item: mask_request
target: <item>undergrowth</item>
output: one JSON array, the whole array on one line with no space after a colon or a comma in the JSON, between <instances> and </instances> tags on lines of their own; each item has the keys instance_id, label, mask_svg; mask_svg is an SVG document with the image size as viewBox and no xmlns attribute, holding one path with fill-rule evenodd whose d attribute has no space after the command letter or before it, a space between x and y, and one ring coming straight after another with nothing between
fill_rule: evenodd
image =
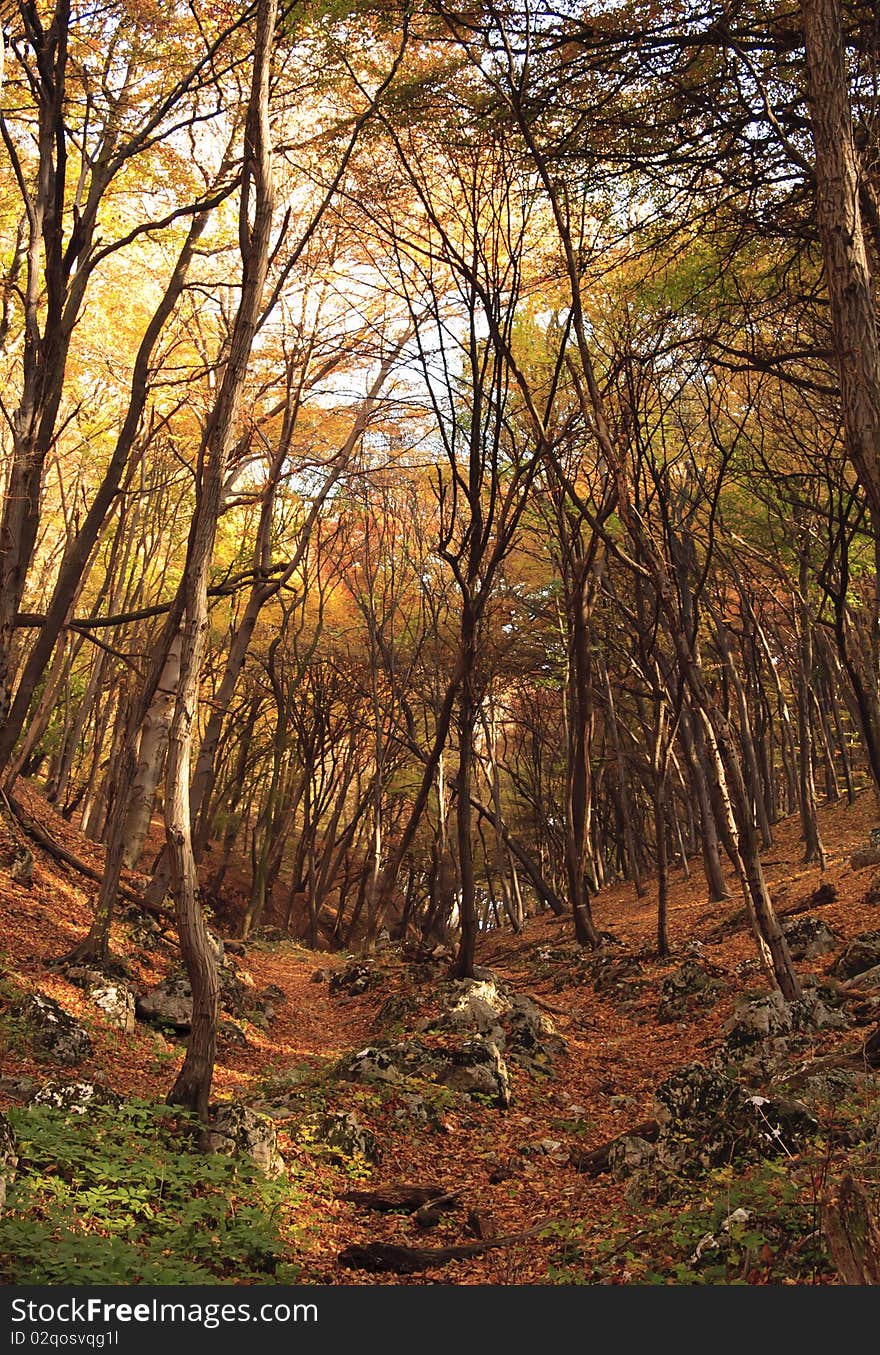
<instances>
[{"instance_id":1,"label":"undergrowth","mask_svg":"<svg viewBox=\"0 0 880 1355\"><path fill-rule=\"evenodd\" d=\"M288 1283L298 1279L295 1269L281 1261L292 1240L284 1221L292 1201L290 1183L268 1181L249 1163L220 1155L203 1154L196 1150L197 1125L192 1117L167 1106L132 1100L118 1107L96 1107L78 1115L47 1106L11 1110L7 1115L18 1137L19 1169L0 1222L0 1281L11 1284L113 1284Z\"/></svg>"}]
</instances>

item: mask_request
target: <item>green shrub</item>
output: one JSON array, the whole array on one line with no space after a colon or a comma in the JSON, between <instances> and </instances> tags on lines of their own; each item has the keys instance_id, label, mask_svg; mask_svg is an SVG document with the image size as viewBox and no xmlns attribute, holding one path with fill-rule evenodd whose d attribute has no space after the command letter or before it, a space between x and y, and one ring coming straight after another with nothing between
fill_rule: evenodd
<instances>
[{"instance_id":1,"label":"green shrub","mask_svg":"<svg viewBox=\"0 0 880 1355\"><path fill-rule=\"evenodd\" d=\"M291 1281L290 1268L279 1266L285 1249L282 1218L291 1200L289 1183L266 1181L250 1163L196 1151L197 1126L193 1118L174 1108L133 1100L118 1107L97 1107L78 1115L43 1106L8 1112L19 1141L19 1170L0 1223L0 1281L15 1284L181 1284Z\"/></svg>"}]
</instances>

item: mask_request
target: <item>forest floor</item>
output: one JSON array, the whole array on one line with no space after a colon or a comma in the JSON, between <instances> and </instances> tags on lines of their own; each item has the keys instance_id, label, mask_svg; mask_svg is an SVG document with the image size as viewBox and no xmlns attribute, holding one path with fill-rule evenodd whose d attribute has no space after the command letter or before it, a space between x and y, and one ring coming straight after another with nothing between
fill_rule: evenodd
<instances>
[{"instance_id":1,"label":"forest floor","mask_svg":"<svg viewBox=\"0 0 880 1355\"><path fill-rule=\"evenodd\" d=\"M530 918L520 936L498 930L480 936L478 962L550 1016L566 1047L543 1073L511 1066L512 1094L509 1109L437 1088L431 1125L415 1125L401 1110L400 1088L344 1081L332 1071L340 1057L376 1043L401 1040L435 1009L444 966L419 966L419 979L392 946L377 955L366 992L330 994L329 973L351 964L351 956L317 954L291 942L254 941L234 963L248 985L276 985L285 996L265 1026L236 1017L248 1045L220 1050L214 1096L274 1107L289 1189L279 1215L286 1275L311 1284L412 1283L478 1284L700 1282L700 1244L741 1205L756 1224L724 1258L725 1279L748 1283L834 1283L834 1269L815 1242L817 1209L824 1184L847 1165L849 1148L824 1129L807 1154L786 1152L782 1168L754 1164L699 1178L681 1195L646 1206L621 1180L576 1169L579 1155L652 1116L652 1093L668 1075L695 1061L706 1063L721 1049L724 1025L743 992L767 990L747 926L718 927L734 916L742 900L708 906L698 861L687 880L675 870L669 903L670 958L654 959L656 896L651 880L640 900L631 884L613 884L595 900L596 924L622 942L638 976L599 992L571 942L568 918ZM182 1043L141 1022L126 1036L105 1022L87 994L50 965L86 933L96 887L35 848L33 882L25 888L10 875L12 841L4 823L0 843L0 1055L0 1111L24 1104L29 1090L52 1077L102 1082L121 1095L163 1101L181 1059ZM764 861L770 889L780 911L831 883L837 897L816 912L842 941L880 925L880 906L865 901L873 871L850 869L849 853L866 843L877 809L866 792L851 807L842 801L820 810L828 869L802 865L798 819L782 821ZM28 991L51 997L90 1031L94 1053L74 1071L35 1055L14 1025L15 1000ZM474 1230L519 1240L409 1275L346 1269L338 1258L347 1246L379 1241L438 1248L473 1241ZM380 1213L341 1198L348 1190L392 1182L434 1183L456 1193L458 1206L428 1230L400 1211ZM715 1005L696 1005L679 1020L656 1021L662 982L689 956L701 956L722 979ZM306 1116L329 1111L352 1112L381 1147L381 1163L332 1153L301 1130ZM139 992L150 988L178 964L171 939L146 945L128 921L119 921L111 939ZM22 788L26 807L58 841L97 868L101 852L59 819L32 789ZM857 1048L867 1031L817 1031L798 1059ZM797 965L801 975L826 975L833 953ZM377 1026L378 1012L392 995L402 996L398 1018ZM877 1088L869 1073L859 1113L876 1106ZM800 1218L798 1226L779 1230L779 1210Z\"/></svg>"}]
</instances>

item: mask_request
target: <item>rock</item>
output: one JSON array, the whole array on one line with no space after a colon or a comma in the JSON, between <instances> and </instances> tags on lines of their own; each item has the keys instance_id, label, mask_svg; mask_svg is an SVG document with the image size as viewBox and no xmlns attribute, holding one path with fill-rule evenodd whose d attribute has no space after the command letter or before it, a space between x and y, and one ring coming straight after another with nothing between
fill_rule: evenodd
<instances>
[{"instance_id":1,"label":"rock","mask_svg":"<svg viewBox=\"0 0 880 1355\"><path fill-rule=\"evenodd\" d=\"M755 998L741 1000L736 1006L733 1014L724 1027L727 1047L733 1052L758 1043L788 1037L798 1032L829 1028L843 1028L848 1023L841 1012L831 1010L816 990L804 988L803 997L788 1003L778 991Z\"/></svg>"},{"instance_id":2,"label":"rock","mask_svg":"<svg viewBox=\"0 0 880 1355\"><path fill-rule=\"evenodd\" d=\"M8 1189L15 1179L18 1164L17 1145L16 1136L6 1116L0 1111L0 1213L5 1206Z\"/></svg>"},{"instance_id":3,"label":"rock","mask_svg":"<svg viewBox=\"0 0 880 1355\"><path fill-rule=\"evenodd\" d=\"M443 993L445 1009L440 1016L430 1023L429 1029L463 1033L494 1034L500 1031L500 1018L503 1012L509 1011L510 1004L494 982L472 979L452 980Z\"/></svg>"},{"instance_id":4,"label":"rock","mask_svg":"<svg viewBox=\"0 0 880 1355\"><path fill-rule=\"evenodd\" d=\"M733 1014L724 1027L726 1042L731 1049L743 1048L760 1041L791 1033L792 1021L790 1010L781 993L775 991L762 997L741 999L736 1003Z\"/></svg>"},{"instance_id":5,"label":"rock","mask_svg":"<svg viewBox=\"0 0 880 1355\"><path fill-rule=\"evenodd\" d=\"M378 1034L387 1031L389 1027L399 1027L405 1025L414 1015L420 1004L420 1000L412 994L404 992L390 995L382 1004L377 1013L373 1023L373 1028Z\"/></svg>"},{"instance_id":6,"label":"rock","mask_svg":"<svg viewBox=\"0 0 880 1355\"><path fill-rule=\"evenodd\" d=\"M542 1153L548 1156L557 1156L564 1152L567 1154L562 1141L549 1138L544 1138L538 1145Z\"/></svg>"},{"instance_id":7,"label":"rock","mask_svg":"<svg viewBox=\"0 0 880 1355\"><path fill-rule=\"evenodd\" d=\"M636 1135L621 1135L608 1150L608 1167L617 1180L621 1180L645 1169L654 1161L656 1154L655 1146L647 1140Z\"/></svg>"},{"instance_id":8,"label":"rock","mask_svg":"<svg viewBox=\"0 0 880 1355\"><path fill-rule=\"evenodd\" d=\"M136 1000L136 1015L139 1020L167 1029L183 1032L189 1031L192 1017L192 993L188 978L183 974L178 973L169 976L148 992Z\"/></svg>"},{"instance_id":9,"label":"rock","mask_svg":"<svg viewBox=\"0 0 880 1355\"><path fill-rule=\"evenodd\" d=\"M433 1103L421 1094L413 1092L403 1092L399 1095L392 1117L396 1124L401 1125L415 1124L439 1132L445 1131L446 1126L438 1109Z\"/></svg>"},{"instance_id":10,"label":"rock","mask_svg":"<svg viewBox=\"0 0 880 1355\"><path fill-rule=\"evenodd\" d=\"M629 1001L644 988L643 968L637 957L616 951L608 951L604 949L586 959L584 966L596 993L615 1001Z\"/></svg>"},{"instance_id":11,"label":"rock","mask_svg":"<svg viewBox=\"0 0 880 1355\"><path fill-rule=\"evenodd\" d=\"M858 849L850 857L850 865L852 869L857 870L880 864L880 844L871 842L871 844Z\"/></svg>"},{"instance_id":12,"label":"rock","mask_svg":"<svg viewBox=\"0 0 880 1355\"><path fill-rule=\"evenodd\" d=\"M69 1066L75 1066L91 1056L93 1052L92 1041L87 1031L53 999L37 994L32 994L17 1006L16 1013L30 1029L32 1046L37 1054L44 1054L59 1063Z\"/></svg>"},{"instance_id":13,"label":"rock","mask_svg":"<svg viewBox=\"0 0 880 1355\"><path fill-rule=\"evenodd\" d=\"M712 1006L724 987L715 968L696 958L688 958L674 971L663 979L657 1011L657 1021L664 1023L680 1019L697 1006Z\"/></svg>"},{"instance_id":14,"label":"rock","mask_svg":"<svg viewBox=\"0 0 880 1355\"><path fill-rule=\"evenodd\" d=\"M259 932L259 937L264 941L272 943L278 943L290 940L287 930L276 926L263 926Z\"/></svg>"},{"instance_id":15,"label":"rock","mask_svg":"<svg viewBox=\"0 0 880 1355\"><path fill-rule=\"evenodd\" d=\"M861 1071L849 1068L819 1067L819 1068L781 1077L770 1089L771 1095L796 1096L811 1112L832 1110L843 1100L850 1098L864 1083L867 1070Z\"/></svg>"},{"instance_id":16,"label":"rock","mask_svg":"<svg viewBox=\"0 0 880 1355\"><path fill-rule=\"evenodd\" d=\"M413 1042L385 1047L370 1046L343 1057L336 1066L336 1073L347 1080L353 1081L399 1085L408 1077L426 1076L425 1070L430 1062L425 1047Z\"/></svg>"},{"instance_id":17,"label":"rock","mask_svg":"<svg viewBox=\"0 0 880 1355\"><path fill-rule=\"evenodd\" d=\"M330 976L328 985L329 991L332 995L343 993L353 996L361 994L376 986L379 978L374 966L370 962L364 961L353 961L341 969L333 971Z\"/></svg>"},{"instance_id":18,"label":"rock","mask_svg":"<svg viewBox=\"0 0 880 1355\"><path fill-rule=\"evenodd\" d=\"M566 1042L556 1031L552 1019L546 1014L529 998L523 994L509 993L510 1008L505 1017L504 1026L506 1033L505 1051L520 1064L529 1067L531 1071L548 1071L553 1058L564 1053L567 1048Z\"/></svg>"},{"instance_id":19,"label":"rock","mask_svg":"<svg viewBox=\"0 0 880 1355\"><path fill-rule=\"evenodd\" d=\"M781 926L786 938L792 959L797 961L814 958L835 950L839 944L839 938L824 921L805 914L800 916L781 920Z\"/></svg>"},{"instance_id":20,"label":"rock","mask_svg":"<svg viewBox=\"0 0 880 1355\"><path fill-rule=\"evenodd\" d=\"M217 970L220 993L220 1003L223 1009L232 1016L242 1016L251 1000L252 981L246 983L233 960L218 963Z\"/></svg>"},{"instance_id":21,"label":"rock","mask_svg":"<svg viewBox=\"0 0 880 1355\"><path fill-rule=\"evenodd\" d=\"M449 1044L442 1048L430 1047L416 1040L383 1046L370 1046L344 1057L337 1065L336 1073L347 1080L402 1087L409 1078L432 1081L464 1093L477 1093L491 1097L495 1104L506 1108L510 1099L510 1081L508 1071L497 1045L489 1039L473 1035L459 1044Z\"/></svg>"},{"instance_id":22,"label":"rock","mask_svg":"<svg viewBox=\"0 0 880 1355\"><path fill-rule=\"evenodd\" d=\"M222 1048L231 1049L246 1049L250 1046L245 1033L235 1022L223 1020L218 1023L217 1032L218 1045Z\"/></svg>"},{"instance_id":23,"label":"rock","mask_svg":"<svg viewBox=\"0 0 880 1355\"><path fill-rule=\"evenodd\" d=\"M130 972L126 964L120 960L109 958L103 961L95 961L88 964L74 964L61 966L65 979L86 991L109 982L127 982L130 978Z\"/></svg>"},{"instance_id":24,"label":"rock","mask_svg":"<svg viewBox=\"0 0 880 1355\"><path fill-rule=\"evenodd\" d=\"M487 1096L500 1108L507 1108L510 1103L510 1079L508 1070L497 1046L490 1039L477 1036L468 1039L458 1048L451 1051L445 1066L441 1067L437 1076L438 1082L454 1090L470 1094L474 1093Z\"/></svg>"},{"instance_id":25,"label":"rock","mask_svg":"<svg viewBox=\"0 0 880 1355\"><path fill-rule=\"evenodd\" d=\"M205 1133L205 1146L208 1151L223 1153L232 1156L245 1156L251 1159L260 1171L270 1178L279 1177L284 1171L284 1163L278 1150L275 1126L270 1118L238 1103L227 1103L218 1107Z\"/></svg>"},{"instance_id":26,"label":"rock","mask_svg":"<svg viewBox=\"0 0 880 1355\"><path fill-rule=\"evenodd\" d=\"M317 1140L330 1150L344 1158L362 1159L375 1164L381 1160L381 1153L378 1142L371 1130L362 1125L355 1115L349 1112L330 1112L320 1117L316 1126L315 1133Z\"/></svg>"},{"instance_id":27,"label":"rock","mask_svg":"<svg viewBox=\"0 0 880 1355\"><path fill-rule=\"evenodd\" d=\"M849 979L880 964L880 931L875 930L862 933L851 939L829 971L834 976L843 979Z\"/></svg>"},{"instance_id":28,"label":"rock","mask_svg":"<svg viewBox=\"0 0 880 1355\"><path fill-rule=\"evenodd\" d=\"M312 972L310 981L314 983L322 983L326 982L329 976L333 972L323 969L318 969Z\"/></svg>"},{"instance_id":29,"label":"rock","mask_svg":"<svg viewBox=\"0 0 880 1355\"><path fill-rule=\"evenodd\" d=\"M30 1104L36 1106L46 1105L73 1114L80 1115L97 1106L119 1106L122 1102L122 1098L105 1085L97 1082L83 1081L64 1082L59 1080L51 1080L46 1083L31 1097Z\"/></svg>"},{"instance_id":30,"label":"rock","mask_svg":"<svg viewBox=\"0 0 880 1355\"><path fill-rule=\"evenodd\" d=\"M264 1022L269 1022L275 1019L277 1013L277 1009L286 1003L287 997L285 993L278 985L270 984L264 989L254 994L249 995L244 1005L249 1012L261 1016Z\"/></svg>"},{"instance_id":31,"label":"rock","mask_svg":"<svg viewBox=\"0 0 880 1355\"><path fill-rule=\"evenodd\" d=\"M103 1013L109 1024L129 1035L135 1028L135 999L128 987L117 983L105 983L90 990L90 999Z\"/></svg>"},{"instance_id":32,"label":"rock","mask_svg":"<svg viewBox=\"0 0 880 1355\"><path fill-rule=\"evenodd\" d=\"M469 1032L487 1037L504 1053L534 1072L547 1072L554 1056L566 1051L565 1041L556 1033L553 1023L530 998L515 992L491 975L485 978L456 980L446 986L442 996L447 1008L439 1017L429 1024L427 1029Z\"/></svg>"},{"instance_id":33,"label":"rock","mask_svg":"<svg viewBox=\"0 0 880 1355\"><path fill-rule=\"evenodd\" d=\"M34 858L32 850L28 846L23 846L17 852L10 871L11 880L29 889L33 885L34 869Z\"/></svg>"},{"instance_id":34,"label":"rock","mask_svg":"<svg viewBox=\"0 0 880 1355\"><path fill-rule=\"evenodd\" d=\"M675 1073L657 1088L653 1111L661 1129L655 1147L655 1161L663 1168L687 1174L725 1164L740 1156L751 1154L764 1157L797 1150L799 1143L817 1132L818 1122L802 1102L778 1094L770 1097L753 1095L740 1084L717 1070L700 1064L691 1064Z\"/></svg>"},{"instance_id":35,"label":"rock","mask_svg":"<svg viewBox=\"0 0 880 1355\"><path fill-rule=\"evenodd\" d=\"M0 1077L0 1093L19 1103L27 1102L39 1088L39 1083L30 1077Z\"/></svg>"}]
</instances>

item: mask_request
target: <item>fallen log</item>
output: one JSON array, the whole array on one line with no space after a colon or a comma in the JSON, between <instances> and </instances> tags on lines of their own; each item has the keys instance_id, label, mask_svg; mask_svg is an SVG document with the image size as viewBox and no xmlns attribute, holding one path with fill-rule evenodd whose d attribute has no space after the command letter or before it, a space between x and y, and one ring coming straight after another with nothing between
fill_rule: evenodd
<instances>
[{"instance_id":1,"label":"fallen log","mask_svg":"<svg viewBox=\"0 0 880 1355\"><path fill-rule=\"evenodd\" d=\"M811 893L784 908L776 910L779 917L789 917L810 912L814 909L829 906L837 900L837 889L832 883L826 882Z\"/></svg>"},{"instance_id":2,"label":"fallen log","mask_svg":"<svg viewBox=\"0 0 880 1355\"><path fill-rule=\"evenodd\" d=\"M28 837L58 862L72 869L86 878L100 884L104 878L102 872L92 867L56 842L42 826L27 813L19 801L7 790L4 797L10 812ZM118 887L119 894L127 900L135 904L142 910L173 924L175 920L172 914L162 907L148 903L139 892L120 880Z\"/></svg>"},{"instance_id":3,"label":"fallen log","mask_svg":"<svg viewBox=\"0 0 880 1355\"><path fill-rule=\"evenodd\" d=\"M402 1210L411 1212L447 1196L446 1187L435 1184L420 1184L401 1182L392 1182L367 1190L350 1189L341 1193L338 1198L345 1201L357 1204L364 1208L380 1211Z\"/></svg>"},{"instance_id":4,"label":"fallen log","mask_svg":"<svg viewBox=\"0 0 880 1355\"><path fill-rule=\"evenodd\" d=\"M442 1214L455 1208L459 1200L460 1192L454 1191L437 1197L416 1210L412 1216L415 1223L422 1228L428 1228L436 1226L441 1220Z\"/></svg>"},{"instance_id":5,"label":"fallen log","mask_svg":"<svg viewBox=\"0 0 880 1355\"><path fill-rule=\"evenodd\" d=\"M610 1170L610 1155L613 1148L625 1138L638 1137L652 1143L659 1137L660 1127L658 1121L652 1119L640 1123L630 1129L593 1149L585 1151L573 1147L569 1152L569 1162L577 1170L593 1177L598 1176Z\"/></svg>"}]
</instances>

